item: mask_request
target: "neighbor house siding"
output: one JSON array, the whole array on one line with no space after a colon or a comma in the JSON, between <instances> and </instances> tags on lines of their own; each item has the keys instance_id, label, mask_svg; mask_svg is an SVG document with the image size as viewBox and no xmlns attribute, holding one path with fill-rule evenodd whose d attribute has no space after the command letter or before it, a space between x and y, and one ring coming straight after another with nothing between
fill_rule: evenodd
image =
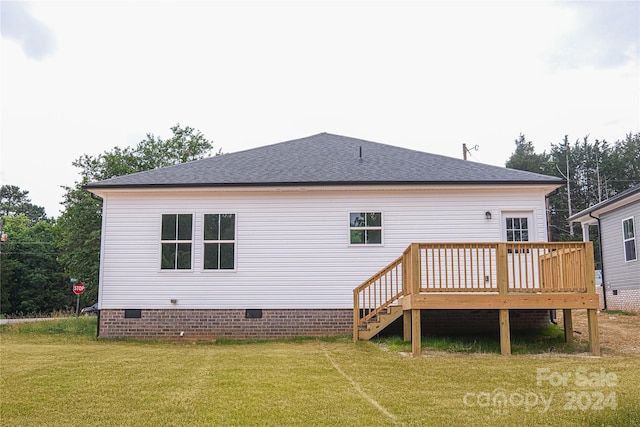
<instances>
[{"instance_id":1,"label":"neighbor house siding","mask_svg":"<svg viewBox=\"0 0 640 427\"><path fill-rule=\"evenodd\" d=\"M622 221L633 216L634 220L636 243L636 250L640 249L637 244L640 243L640 200L601 215L601 230L603 253L603 261L605 272L605 279L608 292L607 296L609 299L609 292L616 290L619 292L627 292L633 290L640 291L640 258L633 261L625 261L623 242ZM635 303L637 310L638 304L637 297Z\"/></svg>"},{"instance_id":2,"label":"neighbor house siding","mask_svg":"<svg viewBox=\"0 0 640 427\"><path fill-rule=\"evenodd\" d=\"M402 253L409 243L418 241L437 242L498 241L502 239L503 220L501 212L532 212L531 241L546 241L545 188L507 187L494 186L485 188L390 188L373 190L361 187L310 189L267 189L260 191L171 190L153 191L112 191L105 195L101 268L100 305L102 309L235 309L252 308L275 309L346 309L352 307L352 290ZM202 251L203 215L209 213L234 213L236 217L236 267L234 271L206 271L202 269ZM160 228L161 214L190 213L194 215L192 271L160 271ZM383 212L383 246L349 245L349 212ZM492 219L485 219L485 211L492 211Z\"/></svg>"}]
</instances>

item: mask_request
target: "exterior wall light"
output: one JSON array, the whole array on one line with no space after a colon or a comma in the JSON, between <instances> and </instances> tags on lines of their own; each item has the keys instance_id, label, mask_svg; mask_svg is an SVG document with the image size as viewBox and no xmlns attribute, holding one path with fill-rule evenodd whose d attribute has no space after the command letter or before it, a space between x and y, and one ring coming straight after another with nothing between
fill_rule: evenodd
<instances>
[{"instance_id":1,"label":"exterior wall light","mask_svg":"<svg viewBox=\"0 0 640 427\"><path fill-rule=\"evenodd\" d=\"M492 215L490 211L486 211L485 214L485 218L488 220L492 219Z\"/></svg>"}]
</instances>

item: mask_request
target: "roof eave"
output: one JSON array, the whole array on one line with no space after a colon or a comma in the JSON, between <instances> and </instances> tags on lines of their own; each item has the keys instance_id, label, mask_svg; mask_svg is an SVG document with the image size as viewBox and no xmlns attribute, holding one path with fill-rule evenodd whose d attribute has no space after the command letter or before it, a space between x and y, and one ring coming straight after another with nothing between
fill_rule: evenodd
<instances>
[{"instance_id":1,"label":"roof eave","mask_svg":"<svg viewBox=\"0 0 640 427\"><path fill-rule=\"evenodd\" d=\"M476 181L349 181L295 182L270 182L248 183L237 182L235 183L182 183L160 184L102 184L98 185L88 184L82 186L82 188L87 190L120 189L185 188L258 187L267 187L276 186L280 187L297 186L308 186L312 187L329 186L378 186L382 185L389 186L423 185L436 186L467 185L478 186L482 185L519 186L552 186L555 188L559 187L564 183L556 180L548 180L532 181L528 180L514 181L503 181L480 180Z\"/></svg>"}]
</instances>

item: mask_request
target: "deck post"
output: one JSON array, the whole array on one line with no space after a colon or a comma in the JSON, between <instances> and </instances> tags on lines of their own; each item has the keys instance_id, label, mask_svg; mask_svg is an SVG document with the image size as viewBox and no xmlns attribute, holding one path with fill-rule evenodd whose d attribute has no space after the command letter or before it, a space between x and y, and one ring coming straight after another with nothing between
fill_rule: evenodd
<instances>
[{"instance_id":1,"label":"deck post","mask_svg":"<svg viewBox=\"0 0 640 427\"><path fill-rule=\"evenodd\" d=\"M410 341L411 339L412 334L411 325L411 311L409 310L404 310L403 313L403 340L406 341Z\"/></svg>"},{"instance_id":2,"label":"deck post","mask_svg":"<svg viewBox=\"0 0 640 427\"><path fill-rule=\"evenodd\" d=\"M412 351L412 356L415 357L420 356L421 350L421 332L420 313L420 309L411 309L411 329Z\"/></svg>"},{"instance_id":3,"label":"deck post","mask_svg":"<svg viewBox=\"0 0 640 427\"><path fill-rule=\"evenodd\" d=\"M595 285L595 270L594 261L593 242L585 242L585 274L587 289L587 293L593 295L597 299L597 295ZM597 309L587 309L587 316L589 332L589 341L591 353L595 356L600 356L601 354L597 313Z\"/></svg>"},{"instance_id":4,"label":"deck post","mask_svg":"<svg viewBox=\"0 0 640 427\"><path fill-rule=\"evenodd\" d=\"M508 266L507 249L505 243L499 243L497 247L497 281L498 293L506 295L508 292Z\"/></svg>"},{"instance_id":5,"label":"deck post","mask_svg":"<svg viewBox=\"0 0 640 427\"><path fill-rule=\"evenodd\" d=\"M601 356L601 353L599 337L599 332L597 316L597 309L588 309L587 311L589 334L589 340L590 350L593 356Z\"/></svg>"},{"instance_id":6,"label":"deck post","mask_svg":"<svg viewBox=\"0 0 640 427\"><path fill-rule=\"evenodd\" d=\"M354 290L353 300L354 304L353 319L353 342L357 342L359 338L359 324L360 318L359 295L357 290Z\"/></svg>"},{"instance_id":7,"label":"deck post","mask_svg":"<svg viewBox=\"0 0 640 427\"><path fill-rule=\"evenodd\" d=\"M406 250L403 252L402 261L403 285L403 294L409 297L412 293L412 274L411 267L412 269L411 259L412 251L411 253L412 246L408 246ZM410 341L412 336L411 321L411 310L403 310L403 341Z\"/></svg>"},{"instance_id":8,"label":"deck post","mask_svg":"<svg viewBox=\"0 0 640 427\"><path fill-rule=\"evenodd\" d=\"M573 341L573 330L572 313L572 309L563 309L563 316L564 332L565 342L570 343Z\"/></svg>"},{"instance_id":9,"label":"deck post","mask_svg":"<svg viewBox=\"0 0 640 427\"><path fill-rule=\"evenodd\" d=\"M504 243L498 243L497 264L498 294L506 296L509 292L509 268L507 264L507 245ZM509 308L502 308L498 310L498 315L500 322L500 352L504 355L511 355L511 334L509 322Z\"/></svg>"},{"instance_id":10,"label":"deck post","mask_svg":"<svg viewBox=\"0 0 640 427\"><path fill-rule=\"evenodd\" d=\"M410 268L411 270L410 277L411 283L410 281L411 294L420 294L420 281L421 277L420 266L420 249L418 243L411 243L411 258Z\"/></svg>"},{"instance_id":11,"label":"deck post","mask_svg":"<svg viewBox=\"0 0 640 427\"><path fill-rule=\"evenodd\" d=\"M500 336L501 355L511 355L510 335L509 309L499 309Z\"/></svg>"},{"instance_id":12,"label":"deck post","mask_svg":"<svg viewBox=\"0 0 640 427\"><path fill-rule=\"evenodd\" d=\"M508 266L507 249L505 243L499 243L497 249L497 282L499 294L507 296L508 292ZM511 355L510 334L509 309L499 309L500 346L502 355Z\"/></svg>"},{"instance_id":13,"label":"deck post","mask_svg":"<svg viewBox=\"0 0 640 427\"><path fill-rule=\"evenodd\" d=\"M411 243L410 250L410 281L409 286L411 294L416 295L420 294L420 281L421 277L420 266L420 248L418 243ZM421 310L413 308L411 310L411 329L412 351L412 356L415 357L419 356L421 351L421 325L420 316Z\"/></svg>"}]
</instances>

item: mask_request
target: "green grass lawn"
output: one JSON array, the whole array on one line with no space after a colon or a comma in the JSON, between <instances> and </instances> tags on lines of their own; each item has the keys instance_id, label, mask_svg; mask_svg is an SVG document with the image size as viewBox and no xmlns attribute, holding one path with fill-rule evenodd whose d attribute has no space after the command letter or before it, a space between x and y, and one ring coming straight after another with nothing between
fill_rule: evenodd
<instances>
[{"instance_id":1,"label":"green grass lawn","mask_svg":"<svg viewBox=\"0 0 640 427\"><path fill-rule=\"evenodd\" d=\"M0 333L0 426L42 426L107 425L130 426L288 425L369 426L375 425L520 426L640 426L640 356L632 354L614 354L597 359L583 354L544 353L504 357L494 353L426 352L421 358L411 358L373 342L352 343L348 338L294 340L284 342L222 343L148 342L95 339L95 317L3 326Z\"/></svg>"}]
</instances>

